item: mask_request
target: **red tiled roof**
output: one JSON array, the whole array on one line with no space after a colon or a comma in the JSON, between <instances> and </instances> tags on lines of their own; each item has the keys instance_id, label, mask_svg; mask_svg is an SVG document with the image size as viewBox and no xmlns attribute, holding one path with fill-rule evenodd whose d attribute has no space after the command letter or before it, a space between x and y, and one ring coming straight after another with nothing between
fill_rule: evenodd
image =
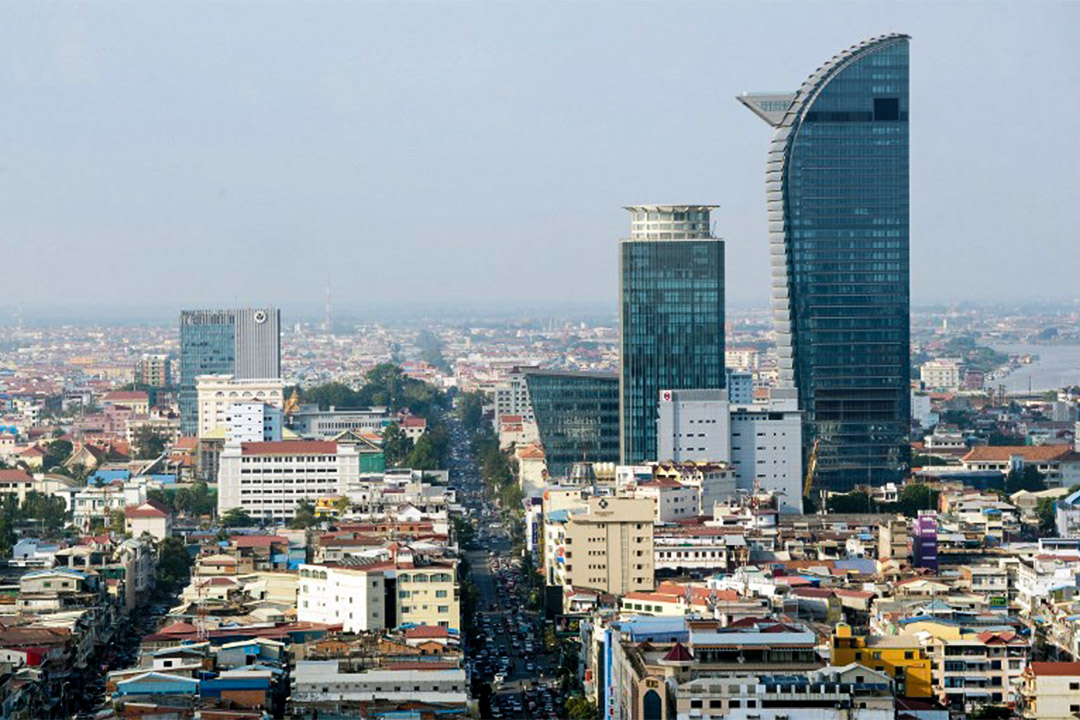
<instances>
[{"instance_id":1,"label":"red tiled roof","mask_svg":"<svg viewBox=\"0 0 1080 720\"><path fill-rule=\"evenodd\" d=\"M256 442L242 443L242 453L246 455L292 455L315 454L337 454L337 443L325 441L290 440L288 441Z\"/></svg>"},{"instance_id":2,"label":"red tiled roof","mask_svg":"<svg viewBox=\"0 0 1080 720\"><path fill-rule=\"evenodd\" d=\"M124 509L126 518L159 518L168 517L170 514L155 507L144 504L139 506L130 506Z\"/></svg>"},{"instance_id":3,"label":"red tiled roof","mask_svg":"<svg viewBox=\"0 0 1080 720\"><path fill-rule=\"evenodd\" d=\"M406 629L404 633L405 637L411 639L448 638L450 633L446 627L422 625Z\"/></svg>"},{"instance_id":4,"label":"red tiled roof","mask_svg":"<svg viewBox=\"0 0 1080 720\"><path fill-rule=\"evenodd\" d=\"M833 596L833 591L829 589L806 587L796 587L791 590L796 595L801 597L818 598L828 598Z\"/></svg>"},{"instance_id":5,"label":"red tiled roof","mask_svg":"<svg viewBox=\"0 0 1080 720\"><path fill-rule=\"evenodd\" d=\"M288 539L280 536L270 535L234 535L229 538L230 542L234 543L238 548L269 547L274 543L283 544L288 544Z\"/></svg>"},{"instance_id":6,"label":"red tiled roof","mask_svg":"<svg viewBox=\"0 0 1080 720\"><path fill-rule=\"evenodd\" d=\"M197 632L198 628L192 624L181 622L177 622L160 629L159 634L166 635L171 635Z\"/></svg>"},{"instance_id":7,"label":"red tiled roof","mask_svg":"<svg viewBox=\"0 0 1080 720\"><path fill-rule=\"evenodd\" d=\"M0 469L0 483L33 482L33 477L23 470L18 468L14 469Z\"/></svg>"},{"instance_id":8,"label":"red tiled roof","mask_svg":"<svg viewBox=\"0 0 1080 720\"><path fill-rule=\"evenodd\" d=\"M519 458L524 460L541 459L545 459L545 454L542 448L537 445L533 444L518 450L517 454Z\"/></svg>"},{"instance_id":9,"label":"red tiled roof","mask_svg":"<svg viewBox=\"0 0 1080 720\"><path fill-rule=\"evenodd\" d=\"M662 660L667 662L688 663L694 660L692 653L680 643L676 642L669 652L664 655Z\"/></svg>"},{"instance_id":10,"label":"red tiled roof","mask_svg":"<svg viewBox=\"0 0 1080 720\"><path fill-rule=\"evenodd\" d=\"M1020 456L1027 462L1044 462L1061 459L1073 452L1071 445L1065 444L1058 445L1025 446L977 446L961 458L965 462L1007 462L1013 455Z\"/></svg>"},{"instance_id":11,"label":"red tiled roof","mask_svg":"<svg viewBox=\"0 0 1080 720\"><path fill-rule=\"evenodd\" d=\"M1076 677L1080 676L1080 662L1031 662L1028 666L1033 675L1054 676L1061 676Z\"/></svg>"},{"instance_id":12,"label":"red tiled roof","mask_svg":"<svg viewBox=\"0 0 1080 720\"><path fill-rule=\"evenodd\" d=\"M148 394L144 391L112 391L105 395L106 402L121 401L149 401Z\"/></svg>"}]
</instances>

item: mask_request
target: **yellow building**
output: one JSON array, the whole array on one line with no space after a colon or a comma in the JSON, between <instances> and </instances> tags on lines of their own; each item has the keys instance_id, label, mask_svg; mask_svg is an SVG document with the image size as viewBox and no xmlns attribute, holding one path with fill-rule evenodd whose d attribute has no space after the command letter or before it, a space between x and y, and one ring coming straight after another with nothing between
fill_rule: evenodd
<instances>
[{"instance_id":1,"label":"yellow building","mask_svg":"<svg viewBox=\"0 0 1080 720\"><path fill-rule=\"evenodd\" d=\"M397 616L397 625L418 625L439 626L457 630L461 629L460 604L460 590L456 577L456 561L446 560L434 560L421 563L400 563L396 564Z\"/></svg>"},{"instance_id":2,"label":"yellow building","mask_svg":"<svg viewBox=\"0 0 1080 720\"><path fill-rule=\"evenodd\" d=\"M849 625L840 622L836 628L832 643L832 665L843 666L853 662L859 663L869 668L887 673L896 683L897 695L909 698L928 698L933 695L931 661L918 638L911 636L854 636Z\"/></svg>"}]
</instances>

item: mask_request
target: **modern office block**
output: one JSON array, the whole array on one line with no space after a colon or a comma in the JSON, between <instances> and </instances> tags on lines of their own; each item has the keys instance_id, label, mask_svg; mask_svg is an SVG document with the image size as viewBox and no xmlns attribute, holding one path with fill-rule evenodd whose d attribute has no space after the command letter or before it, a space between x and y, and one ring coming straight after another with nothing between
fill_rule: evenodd
<instances>
[{"instance_id":1,"label":"modern office block","mask_svg":"<svg viewBox=\"0 0 1080 720\"><path fill-rule=\"evenodd\" d=\"M180 392L181 432L187 436L197 433L197 377L204 375L230 375L237 379L269 379L281 377L280 312L272 308L240 310L183 310L180 319Z\"/></svg>"},{"instance_id":2,"label":"modern office block","mask_svg":"<svg viewBox=\"0 0 1080 720\"><path fill-rule=\"evenodd\" d=\"M615 374L587 372L552 371L529 369L524 374L535 420L544 449L549 476L562 477L567 475L575 462L617 462L619 451L619 380Z\"/></svg>"},{"instance_id":3,"label":"modern office block","mask_svg":"<svg viewBox=\"0 0 1080 720\"><path fill-rule=\"evenodd\" d=\"M731 409L726 390L662 390L658 409L657 460L663 462L731 462Z\"/></svg>"},{"instance_id":4,"label":"modern office block","mask_svg":"<svg viewBox=\"0 0 1080 720\"><path fill-rule=\"evenodd\" d=\"M802 419L791 390L777 390L774 399L767 404L737 406L729 402L725 390L666 390L661 393L658 428L658 452L660 461L730 463L735 467L737 489L751 492L759 490L780 493L780 511L799 514L802 510L802 460L801 455Z\"/></svg>"},{"instance_id":5,"label":"modern office block","mask_svg":"<svg viewBox=\"0 0 1080 720\"><path fill-rule=\"evenodd\" d=\"M772 297L782 387L796 387L807 422L806 447L819 443L817 481L830 490L847 490L857 483L880 484L901 479L908 463L910 360L908 35L890 34L853 46L822 65L794 94L744 95L739 100L776 129L768 155L766 182L773 278Z\"/></svg>"},{"instance_id":6,"label":"modern office block","mask_svg":"<svg viewBox=\"0 0 1080 720\"><path fill-rule=\"evenodd\" d=\"M714 205L651 205L627 207L632 215L631 236L620 243L620 322L621 338L620 389L620 463L635 464L657 459L657 413L661 390L702 389L724 389L726 380L724 336L724 242L711 234L710 212Z\"/></svg>"}]
</instances>

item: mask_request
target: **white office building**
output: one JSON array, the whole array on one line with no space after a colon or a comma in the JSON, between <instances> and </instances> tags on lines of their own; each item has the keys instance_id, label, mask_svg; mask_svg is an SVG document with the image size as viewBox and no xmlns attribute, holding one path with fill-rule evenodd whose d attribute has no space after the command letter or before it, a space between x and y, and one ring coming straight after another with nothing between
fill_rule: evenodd
<instances>
[{"instance_id":1,"label":"white office building","mask_svg":"<svg viewBox=\"0 0 1080 720\"><path fill-rule=\"evenodd\" d=\"M305 437L320 438L331 438L348 431L380 433L393 421L386 407L377 407L346 409L339 409L332 406L327 410L320 410L316 405L305 405L290 416L291 428L297 433Z\"/></svg>"},{"instance_id":2,"label":"white office building","mask_svg":"<svg viewBox=\"0 0 1080 720\"><path fill-rule=\"evenodd\" d=\"M197 378L197 434L201 437L207 437L219 431L223 432L233 405L240 403L265 403L280 408L284 405L284 382L279 378L253 379L237 379L230 375L202 375Z\"/></svg>"},{"instance_id":3,"label":"white office building","mask_svg":"<svg viewBox=\"0 0 1080 720\"><path fill-rule=\"evenodd\" d=\"M353 633L385 630L385 613L386 591L384 573L380 570L369 571L361 568L343 568L304 564L299 567L299 584L297 594L297 620L334 625L342 624L344 632Z\"/></svg>"},{"instance_id":4,"label":"white office building","mask_svg":"<svg viewBox=\"0 0 1080 720\"><path fill-rule=\"evenodd\" d=\"M729 369L733 369L737 371L752 371L757 369L759 364L759 351L753 348L727 348L725 351L725 364Z\"/></svg>"},{"instance_id":5,"label":"white office building","mask_svg":"<svg viewBox=\"0 0 1080 720\"><path fill-rule=\"evenodd\" d=\"M768 405L733 409L731 416L731 462L736 468L738 489L750 491L759 488L764 491L780 493L780 511L787 513L802 513L802 413L798 411L794 391L773 389L772 403Z\"/></svg>"},{"instance_id":6,"label":"white office building","mask_svg":"<svg viewBox=\"0 0 1080 720\"><path fill-rule=\"evenodd\" d=\"M781 511L799 513L802 508L802 420L793 391L774 389L771 402L766 405L735 406L728 401L725 390L694 390L662 391L659 405L658 448L661 459L679 462L729 462L735 467L737 489L749 491L781 492Z\"/></svg>"},{"instance_id":7,"label":"white office building","mask_svg":"<svg viewBox=\"0 0 1080 720\"><path fill-rule=\"evenodd\" d=\"M406 670L373 668L361 669L359 664L341 660L322 661L302 660L297 662L291 676L291 701L295 703L435 703L441 705L463 705L468 702L468 681L464 669Z\"/></svg>"},{"instance_id":8,"label":"white office building","mask_svg":"<svg viewBox=\"0 0 1080 720\"><path fill-rule=\"evenodd\" d=\"M227 443L258 442L274 442L282 440L283 412L281 408L262 402L236 403L230 407L225 419L225 437Z\"/></svg>"},{"instance_id":9,"label":"white office building","mask_svg":"<svg viewBox=\"0 0 1080 720\"><path fill-rule=\"evenodd\" d=\"M660 395L658 410L658 460L678 462L730 462L731 452L730 406L726 390L663 390Z\"/></svg>"},{"instance_id":10,"label":"white office building","mask_svg":"<svg viewBox=\"0 0 1080 720\"><path fill-rule=\"evenodd\" d=\"M495 385L493 389L494 415L494 425L497 430L504 416L520 416L523 423L534 423L535 421L525 375L527 369L535 369L535 365L528 367L516 367L511 370L505 382Z\"/></svg>"},{"instance_id":11,"label":"white office building","mask_svg":"<svg viewBox=\"0 0 1080 720\"><path fill-rule=\"evenodd\" d=\"M287 520L293 518L297 502L302 499L314 500L328 495L341 494L358 483L360 472L359 452L356 445L323 441L290 441L227 443L220 455L218 479L218 514L233 508L244 508L252 517L270 520Z\"/></svg>"},{"instance_id":12,"label":"white office building","mask_svg":"<svg viewBox=\"0 0 1080 720\"><path fill-rule=\"evenodd\" d=\"M920 367L920 377L924 386L929 389L951 390L959 387L961 383L963 364L958 358L943 358L928 361Z\"/></svg>"}]
</instances>

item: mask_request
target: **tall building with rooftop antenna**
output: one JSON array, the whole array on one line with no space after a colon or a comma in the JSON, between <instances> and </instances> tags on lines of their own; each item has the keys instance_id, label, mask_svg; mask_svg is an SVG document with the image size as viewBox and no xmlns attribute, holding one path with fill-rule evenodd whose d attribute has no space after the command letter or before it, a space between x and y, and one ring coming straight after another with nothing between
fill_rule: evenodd
<instances>
[{"instance_id":1,"label":"tall building with rooftop antenna","mask_svg":"<svg viewBox=\"0 0 1080 720\"><path fill-rule=\"evenodd\" d=\"M827 489L847 490L857 483L879 484L901 479L908 463L910 365L909 216L909 36L889 34L855 45L825 63L794 93L744 94L738 100L776 129L767 158L766 183L772 279L772 300L782 387L795 387L807 424L804 437L809 446L818 440L818 482Z\"/></svg>"},{"instance_id":2,"label":"tall building with rooftop antenna","mask_svg":"<svg viewBox=\"0 0 1080 720\"><path fill-rule=\"evenodd\" d=\"M620 459L626 465L657 459L657 418L661 390L725 388L725 347L724 242L713 236L710 227L711 205L644 205L626 207L631 214L631 236L620 243Z\"/></svg>"}]
</instances>

